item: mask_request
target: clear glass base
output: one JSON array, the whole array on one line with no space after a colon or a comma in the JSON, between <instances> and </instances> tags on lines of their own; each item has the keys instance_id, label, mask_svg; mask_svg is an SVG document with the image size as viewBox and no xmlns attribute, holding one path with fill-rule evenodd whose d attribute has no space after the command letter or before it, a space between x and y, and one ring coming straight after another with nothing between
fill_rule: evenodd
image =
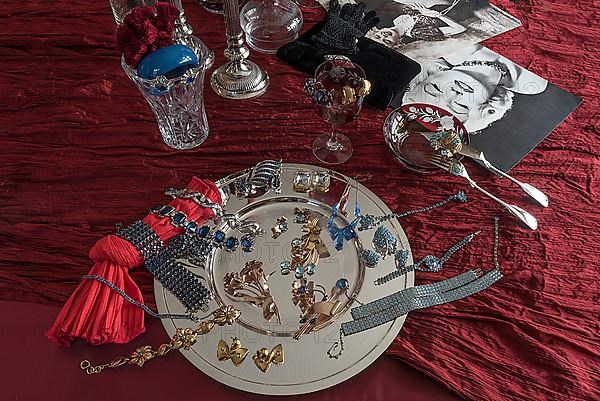
<instances>
[{"instance_id":1,"label":"clear glass base","mask_svg":"<svg viewBox=\"0 0 600 401\"><path fill-rule=\"evenodd\" d=\"M318 160L326 164L340 164L346 162L351 156L353 152L353 148L350 140L347 136L338 133L336 136L337 138L337 142L331 141L331 135L324 134L316 138L312 147L313 153Z\"/></svg>"}]
</instances>

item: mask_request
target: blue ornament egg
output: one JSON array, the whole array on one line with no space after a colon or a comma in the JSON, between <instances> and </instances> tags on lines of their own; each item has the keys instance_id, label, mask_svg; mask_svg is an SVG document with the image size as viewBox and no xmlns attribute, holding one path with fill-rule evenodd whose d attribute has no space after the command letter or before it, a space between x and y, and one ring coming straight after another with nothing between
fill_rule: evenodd
<instances>
[{"instance_id":1,"label":"blue ornament egg","mask_svg":"<svg viewBox=\"0 0 600 401\"><path fill-rule=\"evenodd\" d=\"M176 44L159 49L149 54L142 59L137 68L137 73L140 78L147 79L154 79L159 76L164 76L168 78L175 78L184 74L188 69L196 67L199 65L198 57L190 47L180 44Z\"/></svg>"}]
</instances>

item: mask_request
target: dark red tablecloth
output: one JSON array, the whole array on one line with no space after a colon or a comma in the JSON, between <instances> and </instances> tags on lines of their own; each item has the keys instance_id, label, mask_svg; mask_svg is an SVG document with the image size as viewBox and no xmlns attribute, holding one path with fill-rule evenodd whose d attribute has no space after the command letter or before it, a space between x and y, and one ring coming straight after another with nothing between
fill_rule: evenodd
<instances>
[{"instance_id":1,"label":"dark red tablecloth","mask_svg":"<svg viewBox=\"0 0 600 401\"><path fill-rule=\"evenodd\" d=\"M67 351L53 346L40 335L91 265L86 253L98 238L114 231L114 223L130 223L164 200L163 188L184 185L192 175L215 179L270 157L292 162L315 163L309 147L314 137L327 128L312 112L302 93L303 75L270 56L253 53L253 59L269 69L271 88L261 99L229 102L206 90L206 104L211 128L210 137L201 148L184 152L168 149L160 142L153 114L121 70L114 44L114 26L107 2L64 1L3 3L0 10L0 293L2 312L2 394L11 399L163 399L170 395L201 397L203 388L216 399L261 399L226 388L205 377L175 353L142 369L126 368L93 378L82 375L77 366L79 359L104 360L140 344L160 342L166 336L157 320L148 321L148 333L128 345L94 348L79 342ZM438 388L422 374L384 357L356 379L304 399L373 399L444 400L453 398L440 384L469 399L598 399L598 233L599 100L597 96L600 34L596 1L518 1L498 0L500 5L523 21L523 27L487 42L487 46L584 98L586 102L512 172L548 192L552 206L544 211L529 205L539 219L540 229L536 233L519 228L508 216L502 220L500 256L505 279L489 291L459 302L410 314L404 328L388 353L439 381ZM366 107L359 120L346 128L355 145L355 156L338 170L350 175L367 172L375 176L367 184L395 210L422 206L465 185L446 174L426 177L409 174L396 166L382 139L381 126L386 113ZM462 251L438 276L418 275L419 284L455 274L472 267L491 268L491 218L499 212L495 204L472 192L470 203L403 220L415 256L439 252L456 239L479 228L484 229L476 244ZM216 66L223 62L224 29L222 20L190 2L183 2L196 32L216 53ZM473 166L474 177L509 201L521 204L521 195L507 182L498 180ZM134 274L148 300L152 299L152 277L143 271ZM323 14L319 10L305 13L307 27Z\"/></svg>"}]
</instances>

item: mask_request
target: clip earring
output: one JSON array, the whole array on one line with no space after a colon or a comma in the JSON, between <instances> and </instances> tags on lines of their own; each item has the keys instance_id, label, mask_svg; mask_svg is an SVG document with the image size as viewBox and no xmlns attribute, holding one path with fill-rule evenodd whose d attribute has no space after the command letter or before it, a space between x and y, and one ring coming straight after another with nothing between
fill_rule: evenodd
<instances>
[{"instance_id":1,"label":"clip earring","mask_svg":"<svg viewBox=\"0 0 600 401\"><path fill-rule=\"evenodd\" d=\"M325 193L329 191L330 183L331 181L329 173L322 171L315 171L312 177L312 189L317 192Z\"/></svg>"},{"instance_id":2,"label":"clip earring","mask_svg":"<svg viewBox=\"0 0 600 401\"><path fill-rule=\"evenodd\" d=\"M252 358L256 366L264 373L268 371L272 363L276 365L280 365L284 363L284 350L282 345L278 344L270 351L266 348L262 348L255 353Z\"/></svg>"},{"instance_id":3,"label":"clip earring","mask_svg":"<svg viewBox=\"0 0 600 401\"><path fill-rule=\"evenodd\" d=\"M240 242L239 242L238 238L231 236L226 239L224 243L225 250L228 252L234 252L237 248Z\"/></svg>"},{"instance_id":4,"label":"clip earring","mask_svg":"<svg viewBox=\"0 0 600 401\"><path fill-rule=\"evenodd\" d=\"M242 251L246 253L249 253L254 251L255 238L255 235L251 234L246 234L240 238L240 242Z\"/></svg>"},{"instance_id":5,"label":"clip earring","mask_svg":"<svg viewBox=\"0 0 600 401\"><path fill-rule=\"evenodd\" d=\"M230 359L236 367L240 365L245 359L249 351L248 349L241 347L241 343L239 339L234 337L232 340L232 344L230 347L222 338L219 342L217 346L217 359L220 361L224 361Z\"/></svg>"},{"instance_id":6,"label":"clip earring","mask_svg":"<svg viewBox=\"0 0 600 401\"><path fill-rule=\"evenodd\" d=\"M225 292L232 300L247 303L262 308L264 320L269 321L274 315L279 323L281 321L278 309L270 292L268 284L268 280L272 273L266 277L262 268L262 262L254 260L246 263L245 267L238 273L229 272L224 276L223 281Z\"/></svg>"},{"instance_id":7,"label":"clip earring","mask_svg":"<svg viewBox=\"0 0 600 401\"><path fill-rule=\"evenodd\" d=\"M293 221L297 224L306 224L310 219L311 214L311 210L307 208L303 208L301 209L296 207L294 210L295 220Z\"/></svg>"},{"instance_id":8,"label":"clip earring","mask_svg":"<svg viewBox=\"0 0 600 401\"><path fill-rule=\"evenodd\" d=\"M379 262L380 258L379 254L371 250L363 250L360 252L360 256L364 263L367 268L375 268Z\"/></svg>"},{"instance_id":9,"label":"clip earring","mask_svg":"<svg viewBox=\"0 0 600 401\"><path fill-rule=\"evenodd\" d=\"M408 260L409 254L408 250L402 249L401 249L394 255L395 263L397 270L403 274L405 274L413 270L412 266L411 268L407 267Z\"/></svg>"},{"instance_id":10,"label":"clip earring","mask_svg":"<svg viewBox=\"0 0 600 401\"><path fill-rule=\"evenodd\" d=\"M311 187L312 180L310 171L300 170L296 172L293 181L293 188L294 192L302 193L306 193L310 191Z\"/></svg>"},{"instance_id":11,"label":"clip earring","mask_svg":"<svg viewBox=\"0 0 600 401\"><path fill-rule=\"evenodd\" d=\"M291 269L291 262L289 261L284 261L280 263L280 270L282 275L287 275L290 273Z\"/></svg>"},{"instance_id":12,"label":"clip earring","mask_svg":"<svg viewBox=\"0 0 600 401\"><path fill-rule=\"evenodd\" d=\"M285 216L280 216L282 217L277 218L275 225L271 229L272 234L272 238L275 239L279 237L280 235L288 230L288 226L287 219Z\"/></svg>"},{"instance_id":13,"label":"clip earring","mask_svg":"<svg viewBox=\"0 0 600 401\"><path fill-rule=\"evenodd\" d=\"M374 235L373 240L373 246L376 251L385 259L386 256L396 254L397 246L397 239L392 235L391 231L384 226L379 226Z\"/></svg>"}]
</instances>

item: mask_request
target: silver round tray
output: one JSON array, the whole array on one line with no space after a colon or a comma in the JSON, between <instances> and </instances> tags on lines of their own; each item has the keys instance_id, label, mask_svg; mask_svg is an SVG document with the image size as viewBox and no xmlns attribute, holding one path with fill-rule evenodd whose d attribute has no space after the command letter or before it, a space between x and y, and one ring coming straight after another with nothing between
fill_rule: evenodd
<instances>
[{"instance_id":1,"label":"silver round tray","mask_svg":"<svg viewBox=\"0 0 600 401\"><path fill-rule=\"evenodd\" d=\"M217 327L208 335L199 337L198 341L190 350L181 352L192 364L216 380L232 387L259 394L280 395L301 394L320 390L347 380L367 367L386 350L403 325L405 317L363 333L344 338L344 352L337 360L327 356L327 350L338 340L340 323L351 319L350 308L357 305L356 301L369 302L414 285L413 272L384 285L374 286L374 279L396 269L392 255L382 260L374 269L366 268L357 254L364 248L372 249L373 230L359 232L358 238L345 243L341 251L337 252L325 226L333 205L338 201L349 180L346 176L320 167L297 164L283 164L281 194L270 192L255 198L238 198L231 194L226 205L227 213L238 213L241 218L257 222L266 232L264 236L256 238L255 251L251 253L232 252L216 249L210 256L205 270L190 269L196 274L205 278L210 285L214 298L209 305L211 310L223 305L232 305L242 313L234 326ZM315 331L296 340L291 337L299 326L300 309L292 303L291 290L294 274L284 275L280 273L280 261L290 260L290 241L301 236L301 224L294 224L294 207L311 209L313 217L318 217L322 230L321 237L332 256L320 260L315 274L307 278L323 286L328 294L339 278L346 278L349 283L348 297L341 298L342 308L331 321L324 324ZM274 318L267 322L263 317L262 309L230 299L224 291L223 278L226 273L240 271L249 260L262 261L265 274L273 273L268 282L271 293L278 307L281 319L280 323ZM353 180L347 209L349 217L336 220L337 226L343 226L353 219L354 204L357 198L363 214L384 215L391 212L383 201L361 184ZM328 193L310 192L305 194L294 192L292 185L297 170L329 171L331 183ZM237 367L229 360L219 362L216 355L217 343L222 339L230 345L232 336L239 338L242 346L250 351L245 361ZM265 374L255 366L251 356L261 348L271 349L280 343L284 350L284 364L271 366ZM185 310L176 298L155 281L155 295L159 313L181 313ZM399 238L399 248L410 250L407 238L399 222L394 219L385 224ZM288 230L276 239L272 238L270 229L280 215L288 218ZM164 319L163 324L168 334L174 333L176 327L191 327L193 323ZM244 175L243 171L216 181L223 194L228 195L228 182ZM218 226L229 235L226 228Z\"/></svg>"}]
</instances>

